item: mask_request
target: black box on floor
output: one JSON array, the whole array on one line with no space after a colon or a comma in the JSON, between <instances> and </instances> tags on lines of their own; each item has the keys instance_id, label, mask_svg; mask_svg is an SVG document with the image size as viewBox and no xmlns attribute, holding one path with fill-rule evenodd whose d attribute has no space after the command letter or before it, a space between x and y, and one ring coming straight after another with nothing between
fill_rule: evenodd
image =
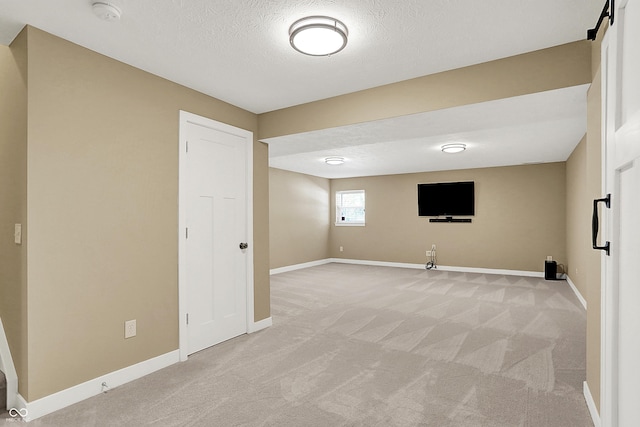
<instances>
[{"instance_id":1,"label":"black box on floor","mask_svg":"<svg viewBox=\"0 0 640 427\"><path fill-rule=\"evenodd\" d=\"M557 269L557 265L556 261L545 261L545 280L556 280Z\"/></svg>"}]
</instances>

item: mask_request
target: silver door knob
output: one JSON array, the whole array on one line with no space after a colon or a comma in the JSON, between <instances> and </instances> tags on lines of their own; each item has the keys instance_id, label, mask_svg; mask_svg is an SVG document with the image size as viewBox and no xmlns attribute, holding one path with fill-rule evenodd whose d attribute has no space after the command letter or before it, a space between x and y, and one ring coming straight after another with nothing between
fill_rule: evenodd
<instances>
[{"instance_id":1,"label":"silver door knob","mask_svg":"<svg viewBox=\"0 0 640 427\"><path fill-rule=\"evenodd\" d=\"M239 246L240 249L243 250L248 248L248 243L240 243Z\"/></svg>"}]
</instances>

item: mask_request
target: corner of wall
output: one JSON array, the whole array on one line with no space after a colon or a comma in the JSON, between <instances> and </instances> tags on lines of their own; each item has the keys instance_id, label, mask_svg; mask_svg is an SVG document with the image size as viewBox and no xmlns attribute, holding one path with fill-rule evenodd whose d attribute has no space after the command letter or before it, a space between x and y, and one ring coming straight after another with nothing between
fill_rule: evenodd
<instances>
[{"instance_id":1,"label":"corner of wall","mask_svg":"<svg viewBox=\"0 0 640 427\"><path fill-rule=\"evenodd\" d=\"M11 353L21 391L27 393L27 314L26 309L27 247L27 97L28 31L24 28L8 47L0 46L0 108L0 116L2 120L0 127L0 182L6 183L0 189L0 228L11 234L16 224L20 224L23 233L21 243L14 243L14 239L4 238L0 243L0 268L2 284L0 288L0 310L8 347Z\"/></svg>"}]
</instances>

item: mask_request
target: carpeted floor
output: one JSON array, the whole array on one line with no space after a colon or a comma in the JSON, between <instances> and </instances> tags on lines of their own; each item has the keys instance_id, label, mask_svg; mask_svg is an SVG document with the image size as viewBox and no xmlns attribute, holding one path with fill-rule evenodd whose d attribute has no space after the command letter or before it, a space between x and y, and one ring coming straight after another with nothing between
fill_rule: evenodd
<instances>
[{"instance_id":1,"label":"carpeted floor","mask_svg":"<svg viewBox=\"0 0 640 427\"><path fill-rule=\"evenodd\" d=\"M271 277L273 326L260 332L236 338L191 356L188 360L29 423L33 426L435 426L593 426L581 391L585 377L585 311L565 281L552 282L534 278L338 264L325 265L276 275Z\"/></svg>"}]
</instances>

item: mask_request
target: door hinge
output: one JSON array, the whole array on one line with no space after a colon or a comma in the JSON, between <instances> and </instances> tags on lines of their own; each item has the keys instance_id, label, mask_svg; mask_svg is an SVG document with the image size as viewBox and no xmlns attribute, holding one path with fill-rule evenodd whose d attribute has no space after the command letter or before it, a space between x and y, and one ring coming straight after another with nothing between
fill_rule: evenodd
<instances>
[{"instance_id":1,"label":"door hinge","mask_svg":"<svg viewBox=\"0 0 640 427\"><path fill-rule=\"evenodd\" d=\"M188 141L186 141L186 151L188 154Z\"/></svg>"},{"instance_id":2,"label":"door hinge","mask_svg":"<svg viewBox=\"0 0 640 427\"><path fill-rule=\"evenodd\" d=\"M185 228L185 238L188 239L188 228L189 227Z\"/></svg>"},{"instance_id":3,"label":"door hinge","mask_svg":"<svg viewBox=\"0 0 640 427\"><path fill-rule=\"evenodd\" d=\"M189 322L189 315L187 312L186 317L186 323L188 326Z\"/></svg>"}]
</instances>

